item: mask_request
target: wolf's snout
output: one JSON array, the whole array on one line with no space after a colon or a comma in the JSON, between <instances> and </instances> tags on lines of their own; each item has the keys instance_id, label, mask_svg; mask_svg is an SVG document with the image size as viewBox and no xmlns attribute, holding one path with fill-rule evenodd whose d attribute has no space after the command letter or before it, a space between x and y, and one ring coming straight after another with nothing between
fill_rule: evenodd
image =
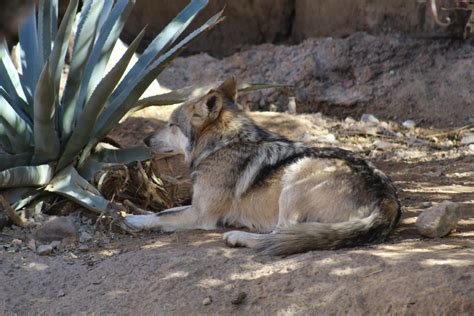
<instances>
[{"instance_id":1,"label":"wolf's snout","mask_svg":"<svg viewBox=\"0 0 474 316\"><path fill-rule=\"evenodd\" d=\"M145 139L144 137L143 141L148 147L150 147L151 141L152 137L153 139L154 134L152 134L148 135Z\"/></svg>"}]
</instances>

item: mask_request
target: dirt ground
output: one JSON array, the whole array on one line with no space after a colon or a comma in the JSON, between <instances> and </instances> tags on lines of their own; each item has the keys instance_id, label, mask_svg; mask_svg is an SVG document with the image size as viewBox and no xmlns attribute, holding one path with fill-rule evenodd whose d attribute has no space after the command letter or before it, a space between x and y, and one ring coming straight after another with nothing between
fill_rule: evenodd
<instances>
[{"instance_id":1,"label":"dirt ground","mask_svg":"<svg viewBox=\"0 0 474 316\"><path fill-rule=\"evenodd\" d=\"M391 109L375 113L380 120L360 121L360 113L372 108L366 102L353 104L352 118L341 114L336 119L319 113L294 115L271 112L251 113L252 117L266 127L296 140L317 146L338 146L358 152L372 161L392 178L398 188L404 211L402 221L387 243L383 244L332 251L314 251L282 258L259 255L248 249L226 247L221 239L222 231L197 231L168 234L144 233L134 236L108 231L93 231L93 221L84 213L73 213L76 223L92 234L94 239L55 249L50 256L39 256L27 247L31 231L15 228L6 228L0 232L0 315L132 314L171 315L197 314L292 315L324 314L474 315L474 144L461 144L461 138L474 133L474 129L465 121L450 129L402 127L400 117L389 122ZM421 210L448 199L461 204L461 219L456 230L447 237L439 239L425 239L416 232L414 223ZM161 125L170 113L171 107L147 109L128 119L110 135L123 146L139 145L143 138ZM203 56L181 59L169 69L167 80L179 75L178 68ZM214 61L203 72L221 68L224 61ZM450 51L452 55L466 56L466 47ZM384 79L379 78L371 82L373 92ZM259 97L279 98L269 91ZM243 96L242 100L257 100L259 96ZM462 112L459 116L471 117L474 113ZM450 62L441 60L437 61L447 67ZM467 63L467 56L456 61ZM389 100L384 93L380 100ZM456 76L455 83L463 81Z\"/></svg>"}]
</instances>

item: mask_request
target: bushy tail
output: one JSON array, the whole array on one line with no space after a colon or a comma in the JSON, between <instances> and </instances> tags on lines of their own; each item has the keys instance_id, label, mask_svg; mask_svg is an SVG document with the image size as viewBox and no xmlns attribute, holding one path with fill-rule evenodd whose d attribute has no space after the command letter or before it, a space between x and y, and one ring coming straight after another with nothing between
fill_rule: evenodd
<instances>
[{"instance_id":1,"label":"bushy tail","mask_svg":"<svg viewBox=\"0 0 474 316\"><path fill-rule=\"evenodd\" d=\"M349 247L373 243L383 242L398 222L400 215L400 209L398 203L390 200L384 200L381 205L375 208L369 217L338 223L328 223L308 222L296 224L284 229L279 229L271 234L262 235L258 243L256 248L266 254L275 255L288 255L313 250L320 250L335 249L345 247Z\"/></svg>"}]
</instances>

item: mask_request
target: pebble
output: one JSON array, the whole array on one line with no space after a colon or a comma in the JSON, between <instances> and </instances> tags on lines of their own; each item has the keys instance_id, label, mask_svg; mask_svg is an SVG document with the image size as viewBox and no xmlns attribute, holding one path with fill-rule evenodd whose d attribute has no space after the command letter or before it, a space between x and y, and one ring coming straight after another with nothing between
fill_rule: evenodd
<instances>
[{"instance_id":1,"label":"pebble","mask_svg":"<svg viewBox=\"0 0 474 316\"><path fill-rule=\"evenodd\" d=\"M336 138L334 134L333 134L330 133L323 136L318 137L316 140L317 142L328 143L334 143L336 140Z\"/></svg>"},{"instance_id":2,"label":"pebble","mask_svg":"<svg viewBox=\"0 0 474 316\"><path fill-rule=\"evenodd\" d=\"M212 297L209 296L205 298L204 299L202 303L202 304L206 306L211 304L212 302Z\"/></svg>"},{"instance_id":3,"label":"pebble","mask_svg":"<svg viewBox=\"0 0 474 316\"><path fill-rule=\"evenodd\" d=\"M349 116L345 118L345 123L352 124L356 122L354 118L353 120L353 118Z\"/></svg>"},{"instance_id":4,"label":"pebble","mask_svg":"<svg viewBox=\"0 0 474 316\"><path fill-rule=\"evenodd\" d=\"M406 128L411 129L415 128L416 124L413 120L407 120L403 122L402 125L403 126Z\"/></svg>"},{"instance_id":5,"label":"pebble","mask_svg":"<svg viewBox=\"0 0 474 316\"><path fill-rule=\"evenodd\" d=\"M386 150L392 148L393 146L393 144L385 141L379 140L378 140L373 143L375 147L382 150Z\"/></svg>"},{"instance_id":6,"label":"pebble","mask_svg":"<svg viewBox=\"0 0 474 316\"><path fill-rule=\"evenodd\" d=\"M474 144L474 135L469 135L462 137L462 138L460 142L463 146L464 145Z\"/></svg>"},{"instance_id":7,"label":"pebble","mask_svg":"<svg viewBox=\"0 0 474 316\"><path fill-rule=\"evenodd\" d=\"M63 289L60 289L57 294L57 297L64 297L65 295L65 293Z\"/></svg>"},{"instance_id":8,"label":"pebble","mask_svg":"<svg viewBox=\"0 0 474 316\"><path fill-rule=\"evenodd\" d=\"M33 250L31 251L36 252L37 247L36 246L36 241L34 239L30 239L27 243L26 245L28 249Z\"/></svg>"},{"instance_id":9,"label":"pebble","mask_svg":"<svg viewBox=\"0 0 474 316\"><path fill-rule=\"evenodd\" d=\"M41 245L37 247L37 249L36 253L41 256L45 256L50 255L53 249L54 248L50 245Z\"/></svg>"},{"instance_id":10,"label":"pebble","mask_svg":"<svg viewBox=\"0 0 474 316\"><path fill-rule=\"evenodd\" d=\"M418 217L415 224L419 233L424 236L433 238L446 236L454 229L455 229L460 217L459 204L449 201L443 201L443 202L423 211Z\"/></svg>"},{"instance_id":11,"label":"pebble","mask_svg":"<svg viewBox=\"0 0 474 316\"><path fill-rule=\"evenodd\" d=\"M14 246L20 246L22 244L22 240L18 239L14 239L11 241L11 245Z\"/></svg>"},{"instance_id":12,"label":"pebble","mask_svg":"<svg viewBox=\"0 0 474 316\"><path fill-rule=\"evenodd\" d=\"M377 124L379 123L379 121L374 115L370 114L363 114L361 117L361 121L364 122L368 123Z\"/></svg>"},{"instance_id":13,"label":"pebble","mask_svg":"<svg viewBox=\"0 0 474 316\"><path fill-rule=\"evenodd\" d=\"M50 246L54 249L60 248L58 247L61 245L61 241L54 241L50 243Z\"/></svg>"},{"instance_id":14,"label":"pebble","mask_svg":"<svg viewBox=\"0 0 474 316\"><path fill-rule=\"evenodd\" d=\"M82 232L79 239L80 243L85 243L91 241L93 238L90 234L84 231L85 232Z\"/></svg>"}]
</instances>

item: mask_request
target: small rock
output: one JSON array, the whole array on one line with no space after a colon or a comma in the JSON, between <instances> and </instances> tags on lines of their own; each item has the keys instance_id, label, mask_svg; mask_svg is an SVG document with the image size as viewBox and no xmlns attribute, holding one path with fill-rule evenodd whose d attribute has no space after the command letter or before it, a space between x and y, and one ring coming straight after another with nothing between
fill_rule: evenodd
<instances>
[{"instance_id":1,"label":"small rock","mask_svg":"<svg viewBox=\"0 0 474 316\"><path fill-rule=\"evenodd\" d=\"M272 102L269 106L269 109L267 109L271 112L276 112L278 111L278 107L274 104Z\"/></svg>"},{"instance_id":2,"label":"small rock","mask_svg":"<svg viewBox=\"0 0 474 316\"><path fill-rule=\"evenodd\" d=\"M470 144L468 147L468 151L471 152L473 152L474 154L474 144Z\"/></svg>"},{"instance_id":3,"label":"small rock","mask_svg":"<svg viewBox=\"0 0 474 316\"><path fill-rule=\"evenodd\" d=\"M34 239L30 239L27 243L26 245L28 249L33 250L31 251L36 252L36 243Z\"/></svg>"},{"instance_id":4,"label":"small rock","mask_svg":"<svg viewBox=\"0 0 474 316\"><path fill-rule=\"evenodd\" d=\"M50 246L52 245L40 245L37 249L36 253L41 256L46 256L52 253L53 247Z\"/></svg>"},{"instance_id":5,"label":"small rock","mask_svg":"<svg viewBox=\"0 0 474 316\"><path fill-rule=\"evenodd\" d=\"M352 124L356 122L354 118L353 120L353 118L349 116L345 118L345 123Z\"/></svg>"},{"instance_id":6,"label":"small rock","mask_svg":"<svg viewBox=\"0 0 474 316\"><path fill-rule=\"evenodd\" d=\"M334 143L336 140L336 138L334 134L333 134L330 133L323 136L318 137L316 140L317 142L328 143Z\"/></svg>"},{"instance_id":7,"label":"small rock","mask_svg":"<svg viewBox=\"0 0 474 316\"><path fill-rule=\"evenodd\" d=\"M379 140L378 140L373 143L375 147L382 150L386 150L392 148L393 146L393 144L385 141Z\"/></svg>"},{"instance_id":8,"label":"small rock","mask_svg":"<svg viewBox=\"0 0 474 316\"><path fill-rule=\"evenodd\" d=\"M85 243L91 241L93 238L90 234L84 231L85 232L82 232L79 239L80 243Z\"/></svg>"},{"instance_id":9,"label":"small rock","mask_svg":"<svg viewBox=\"0 0 474 316\"><path fill-rule=\"evenodd\" d=\"M57 294L57 297L64 297L65 295L65 293L63 289L60 289Z\"/></svg>"},{"instance_id":10,"label":"small rock","mask_svg":"<svg viewBox=\"0 0 474 316\"><path fill-rule=\"evenodd\" d=\"M462 138L460 142L463 146L464 145L474 144L474 135L469 135L462 137Z\"/></svg>"},{"instance_id":11,"label":"small rock","mask_svg":"<svg viewBox=\"0 0 474 316\"><path fill-rule=\"evenodd\" d=\"M374 115L370 114L363 114L361 117L361 121L367 123L378 124L379 122L379 121Z\"/></svg>"},{"instance_id":12,"label":"small rock","mask_svg":"<svg viewBox=\"0 0 474 316\"><path fill-rule=\"evenodd\" d=\"M204 299L202 303L202 304L206 306L211 304L212 302L212 297L209 296L205 298Z\"/></svg>"},{"instance_id":13,"label":"small rock","mask_svg":"<svg viewBox=\"0 0 474 316\"><path fill-rule=\"evenodd\" d=\"M419 215L416 221L416 228L421 235L433 238L447 236L456 226L460 216L459 204L449 201L443 201L443 202L424 211Z\"/></svg>"},{"instance_id":14,"label":"small rock","mask_svg":"<svg viewBox=\"0 0 474 316\"><path fill-rule=\"evenodd\" d=\"M14 246L20 246L22 244L22 240L18 239L14 239L11 241L11 245Z\"/></svg>"},{"instance_id":15,"label":"small rock","mask_svg":"<svg viewBox=\"0 0 474 316\"><path fill-rule=\"evenodd\" d=\"M234 305L238 305L243 303L247 296L248 295L244 292L239 292L231 301L232 304Z\"/></svg>"},{"instance_id":16,"label":"small rock","mask_svg":"<svg viewBox=\"0 0 474 316\"><path fill-rule=\"evenodd\" d=\"M32 235L33 239L43 242L50 242L56 240L62 240L66 238L77 238L78 232L76 227L71 217L54 217L49 220L41 227L35 231Z\"/></svg>"},{"instance_id":17,"label":"small rock","mask_svg":"<svg viewBox=\"0 0 474 316\"><path fill-rule=\"evenodd\" d=\"M413 129L416 125L416 123L412 120L407 120L403 122L402 125L403 126L406 128L411 129Z\"/></svg>"},{"instance_id":18,"label":"small rock","mask_svg":"<svg viewBox=\"0 0 474 316\"><path fill-rule=\"evenodd\" d=\"M290 97L288 98L288 102L287 109L288 113L293 114L295 114L297 112L296 103L296 98L294 97Z\"/></svg>"}]
</instances>

